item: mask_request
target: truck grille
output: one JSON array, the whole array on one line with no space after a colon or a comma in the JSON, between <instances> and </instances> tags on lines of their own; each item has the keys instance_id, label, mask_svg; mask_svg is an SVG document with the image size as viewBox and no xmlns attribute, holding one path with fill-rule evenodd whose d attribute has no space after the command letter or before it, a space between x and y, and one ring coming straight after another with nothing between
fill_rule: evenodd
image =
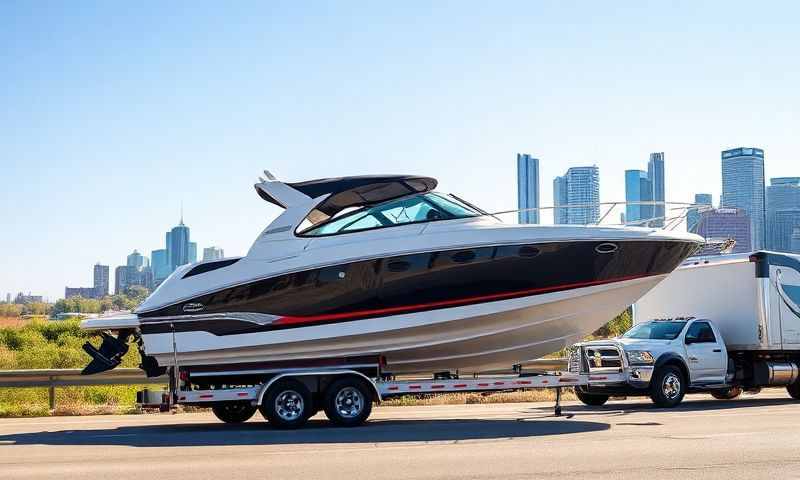
<instances>
[{"instance_id":1,"label":"truck grille","mask_svg":"<svg viewBox=\"0 0 800 480\"><path fill-rule=\"evenodd\" d=\"M581 348L576 348L569 351L568 362L568 372L573 373L581 373Z\"/></svg>"},{"instance_id":2,"label":"truck grille","mask_svg":"<svg viewBox=\"0 0 800 480\"><path fill-rule=\"evenodd\" d=\"M613 371L617 372L622 370L623 365L621 355L617 348L613 347L585 347L585 357L588 364L590 373L603 371L608 372Z\"/></svg>"}]
</instances>

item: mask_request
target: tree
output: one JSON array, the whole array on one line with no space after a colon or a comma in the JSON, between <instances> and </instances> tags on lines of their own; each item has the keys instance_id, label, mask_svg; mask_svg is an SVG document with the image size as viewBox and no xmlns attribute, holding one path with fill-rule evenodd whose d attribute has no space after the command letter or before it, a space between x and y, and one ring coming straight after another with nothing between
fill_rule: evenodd
<instances>
[{"instance_id":1,"label":"tree","mask_svg":"<svg viewBox=\"0 0 800 480\"><path fill-rule=\"evenodd\" d=\"M10 303L4 303L0 305L0 317L17 317L21 315L22 311L21 306L16 304Z\"/></svg>"},{"instance_id":2,"label":"tree","mask_svg":"<svg viewBox=\"0 0 800 480\"><path fill-rule=\"evenodd\" d=\"M52 307L50 304L42 302L32 302L22 306L22 314L27 315L47 315L51 311Z\"/></svg>"},{"instance_id":3,"label":"tree","mask_svg":"<svg viewBox=\"0 0 800 480\"><path fill-rule=\"evenodd\" d=\"M58 300L54 305L52 310L54 314L65 313L101 313L101 306L100 301L93 299L89 299L78 296Z\"/></svg>"}]
</instances>

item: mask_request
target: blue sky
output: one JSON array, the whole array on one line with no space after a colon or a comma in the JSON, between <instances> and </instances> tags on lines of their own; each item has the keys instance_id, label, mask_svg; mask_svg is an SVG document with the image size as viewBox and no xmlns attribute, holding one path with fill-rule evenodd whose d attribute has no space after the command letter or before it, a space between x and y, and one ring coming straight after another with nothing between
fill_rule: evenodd
<instances>
[{"instance_id":1,"label":"blue sky","mask_svg":"<svg viewBox=\"0 0 800 480\"><path fill-rule=\"evenodd\" d=\"M650 151L666 152L667 200L688 201L695 192L713 192L716 202L720 189L720 150L741 145L765 148L767 176L800 175L800 94L798 4L794 2L626 2L610 7L608 2L422 2L169 2L0 2L0 170L2 174L0 251L4 251L0 292L33 291L58 299L66 286L89 286L94 262L119 265L134 248L147 253L162 246L164 232L178 222L181 202L198 246L220 245L228 255L243 255L256 235L278 212L257 198L251 185L264 167L289 181L331 176L388 173L416 173L438 177L442 190L455 192L491 210L515 208L515 153L528 152L540 158L543 203L551 203L551 179L571 166L597 164L600 168L602 200L624 199L624 169L645 167Z\"/></svg>"}]
</instances>

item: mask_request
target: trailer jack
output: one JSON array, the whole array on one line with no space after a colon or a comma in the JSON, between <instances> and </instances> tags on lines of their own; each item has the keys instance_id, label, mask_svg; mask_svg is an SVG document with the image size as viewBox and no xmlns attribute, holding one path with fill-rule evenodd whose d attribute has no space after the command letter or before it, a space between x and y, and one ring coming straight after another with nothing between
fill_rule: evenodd
<instances>
[{"instance_id":1,"label":"trailer jack","mask_svg":"<svg viewBox=\"0 0 800 480\"><path fill-rule=\"evenodd\" d=\"M556 402L554 408L554 416L559 418L562 414L561 400L562 388L557 386L556 391Z\"/></svg>"}]
</instances>

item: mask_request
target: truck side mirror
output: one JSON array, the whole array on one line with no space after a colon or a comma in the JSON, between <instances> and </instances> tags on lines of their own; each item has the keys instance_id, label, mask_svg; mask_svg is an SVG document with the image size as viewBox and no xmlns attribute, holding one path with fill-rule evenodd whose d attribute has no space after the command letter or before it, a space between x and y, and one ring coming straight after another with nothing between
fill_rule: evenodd
<instances>
[{"instance_id":1,"label":"truck side mirror","mask_svg":"<svg viewBox=\"0 0 800 480\"><path fill-rule=\"evenodd\" d=\"M694 337L685 337L685 343L686 345L693 344L698 342L698 339Z\"/></svg>"}]
</instances>

